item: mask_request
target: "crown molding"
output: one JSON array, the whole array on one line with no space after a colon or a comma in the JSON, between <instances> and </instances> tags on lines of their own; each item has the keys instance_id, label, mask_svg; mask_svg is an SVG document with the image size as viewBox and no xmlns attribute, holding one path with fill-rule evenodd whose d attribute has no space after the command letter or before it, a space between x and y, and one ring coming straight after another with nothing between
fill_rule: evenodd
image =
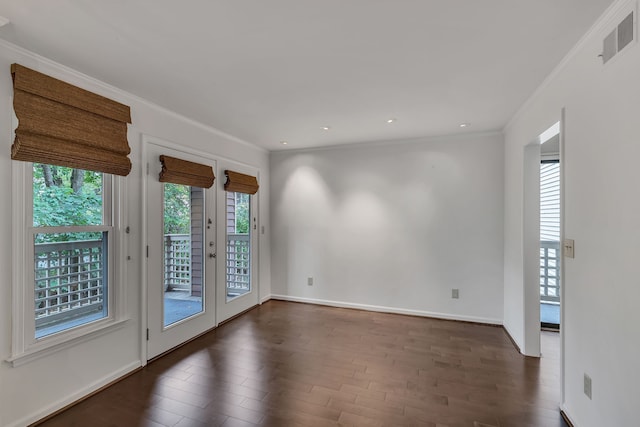
<instances>
[{"instance_id":1,"label":"crown molding","mask_svg":"<svg viewBox=\"0 0 640 427\"><path fill-rule=\"evenodd\" d=\"M521 106L503 128L502 132L506 134L511 128L525 113L540 95L544 91L549 87L552 82L559 75L587 44L591 39L605 30L617 14L626 9L632 8L636 11L637 0L617 0L604 12L584 35L580 39L560 62L543 81L525 102Z\"/></svg>"},{"instance_id":2,"label":"crown molding","mask_svg":"<svg viewBox=\"0 0 640 427\"><path fill-rule=\"evenodd\" d=\"M261 152L267 153L269 150L247 141L224 132L204 123L195 120L143 98L111 85L66 66L0 38L0 47L4 48L14 53L31 59L50 68L63 75L70 75L85 82L89 85L98 87L105 92L112 93L122 100L127 99L146 106L161 113L171 116L190 125L228 140L248 147Z\"/></svg>"},{"instance_id":3,"label":"crown molding","mask_svg":"<svg viewBox=\"0 0 640 427\"><path fill-rule=\"evenodd\" d=\"M499 129L494 131L460 133L436 136L429 136L400 139L381 140L366 142L361 142L315 147L284 149L272 150L269 152L273 154L290 153L300 153L326 151L362 149L381 147L396 147L404 145L419 145L419 144L466 140L477 138L498 136L503 137L503 132Z\"/></svg>"}]
</instances>

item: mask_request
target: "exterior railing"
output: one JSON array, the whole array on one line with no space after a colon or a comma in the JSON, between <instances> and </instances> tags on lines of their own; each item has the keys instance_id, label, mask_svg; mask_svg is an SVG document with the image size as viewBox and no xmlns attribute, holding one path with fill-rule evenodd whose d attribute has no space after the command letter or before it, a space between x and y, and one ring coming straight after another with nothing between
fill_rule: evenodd
<instances>
[{"instance_id":1,"label":"exterior railing","mask_svg":"<svg viewBox=\"0 0 640 427\"><path fill-rule=\"evenodd\" d=\"M89 315L102 312L106 313L105 288L107 273L107 253L106 240L93 240L89 241L78 241L35 244L35 312L36 330L53 325Z\"/></svg>"},{"instance_id":2,"label":"exterior railing","mask_svg":"<svg viewBox=\"0 0 640 427\"><path fill-rule=\"evenodd\" d=\"M227 234L226 265L226 286L227 296L235 296L250 292L250 236L247 234Z\"/></svg>"},{"instance_id":3,"label":"exterior railing","mask_svg":"<svg viewBox=\"0 0 640 427\"><path fill-rule=\"evenodd\" d=\"M59 323L102 312L106 313L107 245L106 240L83 241L35 244L35 309L36 329L44 328ZM226 286L228 295L240 295L250 291L250 236L246 234L228 234L227 239L226 262ZM191 279L190 275L191 247L189 234L181 235L165 235L165 289L182 290L190 290Z\"/></svg>"},{"instance_id":4,"label":"exterior railing","mask_svg":"<svg viewBox=\"0 0 640 427\"><path fill-rule=\"evenodd\" d=\"M164 281L165 291L191 291L191 240L189 234L166 234L164 238L165 269L164 276Z\"/></svg>"},{"instance_id":5,"label":"exterior railing","mask_svg":"<svg viewBox=\"0 0 640 427\"><path fill-rule=\"evenodd\" d=\"M560 241L540 241L540 297L541 301L550 302L560 302Z\"/></svg>"}]
</instances>

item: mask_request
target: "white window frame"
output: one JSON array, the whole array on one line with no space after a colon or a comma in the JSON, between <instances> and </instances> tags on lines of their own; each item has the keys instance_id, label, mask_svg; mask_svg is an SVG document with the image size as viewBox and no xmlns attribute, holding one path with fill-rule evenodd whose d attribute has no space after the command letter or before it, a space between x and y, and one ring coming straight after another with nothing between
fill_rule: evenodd
<instances>
[{"instance_id":1,"label":"white window frame","mask_svg":"<svg viewBox=\"0 0 640 427\"><path fill-rule=\"evenodd\" d=\"M122 326L126 320L125 315L126 311L123 285L126 275L124 257L125 250L122 226L124 213L122 200L126 200L126 188L121 177L105 174L103 180L104 197L111 197L111 203L104 203L105 209L108 204L112 208L104 212L105 225L80 228L74 227L68 231L108 231L108 238L108 280L107 303L108 315L104 318L36 339L35 332L34 299L35 291L34 264L34 233L60 232L62 227L33 227L33 163L28 162L12 161L12 241L13 245L12 260L12 341L11 356L7 361L17 366L96 337Z\"/></svg>"}]
</instances>

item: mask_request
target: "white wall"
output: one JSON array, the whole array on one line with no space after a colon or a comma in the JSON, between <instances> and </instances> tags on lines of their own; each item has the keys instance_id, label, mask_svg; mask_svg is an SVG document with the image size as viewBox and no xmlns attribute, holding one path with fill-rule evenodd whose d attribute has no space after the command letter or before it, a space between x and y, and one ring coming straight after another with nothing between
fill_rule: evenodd
<instances>
[{"instance_id":1,"label":"white wall","mask_svg":"<svg viewBox=\"0 0 640 427\"><path fill-rule=\"evenodd\" d=\"M133 124L129 126L129 143L132 149L133 170L126 180L129 193L127 211L132 232L127 242L132 259L127 266L126 298L129 321L120 329L18 367L13 367L5 362L0 362L0 426L21 426L30 423L131 370L141 365L141 322L145 321L141 315L141 224L141 146L142 133L178 144L187 148L250 164L260 170L260 219L262 224L269 224L269 201L268 154L246 143L242 143L208 128L53 63L7 44L0 42L0 152L0 198L5 201L0 207L0 230L4 238L0 246L0 271L4 272L0 292L0 360L10 357L11 329L11 227L11 170L10 149L12 142L12 90L10 64L16 62L121 102L131 107ZM270 283L269 231L267 226L266 234L260 236L260 287L261 299L271 294ZM222 186L223 174L216 170L217 184Z\"/></svg>"},{"instance_id":2,"label":"white wall","mask_svg":"<svg viewBox=\"0 0 640 427\"><path fill-rule=\"evenodd\" d=\"M503 280L503 140L501 134L481 135L351 146L329 149L271 153L271 201L273 229L272 248L272 285L274 294L290 299L320 302L502 324ZM460 289L460 300L451 299L451 288ZM307 277L314 277L314 286L307 286Z\"/></svg>"},{"instance_id":3,"label":"white wall","mask_svg":"<svg viewBox=\"0 0 640 427\"><path fill-rule=\"evenodd\" d=\"M521 315L524 305L522 279L522 242L523 216L522 207L523 147L558 119L565 107L564 161L564 236L575 240L575 259L565 259L562 331L564 344L564 409L579 427L638 425L640 399L636 387L640 380L638 365L640 311L637 306L640 299L640 199L637 188L640 178L640 51L636 43L604 66L598 55L601 51L601 40L636 5L636 1L619 1L611 8L505 129L506 150L505 157L506 182L505 205L505 325L522 345L524 327ZM589 400L583 393L583 373L591 376L593 383L593 399Z\"/></svg>"}]
</instances>

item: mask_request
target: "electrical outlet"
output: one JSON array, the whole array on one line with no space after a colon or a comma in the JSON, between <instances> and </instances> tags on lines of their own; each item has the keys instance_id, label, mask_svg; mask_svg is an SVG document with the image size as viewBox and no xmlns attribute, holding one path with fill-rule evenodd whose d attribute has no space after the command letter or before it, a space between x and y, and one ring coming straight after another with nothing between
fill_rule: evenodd
<instances>
[{"instance_id":1,"label":"electrical outlet","mask_svg":"<svg viewBox=\"0 0 640 427\"><path fill-rule=\"evenodd\" d=\"M314 279L312 278L314 277L308 277L308 281L307 282L308 286L313 286Z\"/></svg>"},{"instance_id":2,"label":"electrical outlet","mask_svg":"<svg viewBox=\"0 0 640 427\"><path fill-rule=\"evenodd\" d=\"M452 289L452 298L455 299L459 299L459 289Z\"/></svg>"},{"instance_id":3,"label":"electrical outlet","mask_svg":"<svg viewBox=\"0 0 640 427\"><path fill-rule=\"evenodd\" d=\"M584 394L590 399L592 399L592 381L590 377L585 373L584 376Z\"/></svg>"},{"instance_id":4,"label":"electrical outlet","mask_svg":"<svg viewBox=\"0 0 640 427\"><path fill-rule=\"evenodd\" d=\"M574 258L575 254L574 253L574 249L575 243L573 239L565 239L563 245L564 256L567 258Z\"/></svg>"}]
</instances>

